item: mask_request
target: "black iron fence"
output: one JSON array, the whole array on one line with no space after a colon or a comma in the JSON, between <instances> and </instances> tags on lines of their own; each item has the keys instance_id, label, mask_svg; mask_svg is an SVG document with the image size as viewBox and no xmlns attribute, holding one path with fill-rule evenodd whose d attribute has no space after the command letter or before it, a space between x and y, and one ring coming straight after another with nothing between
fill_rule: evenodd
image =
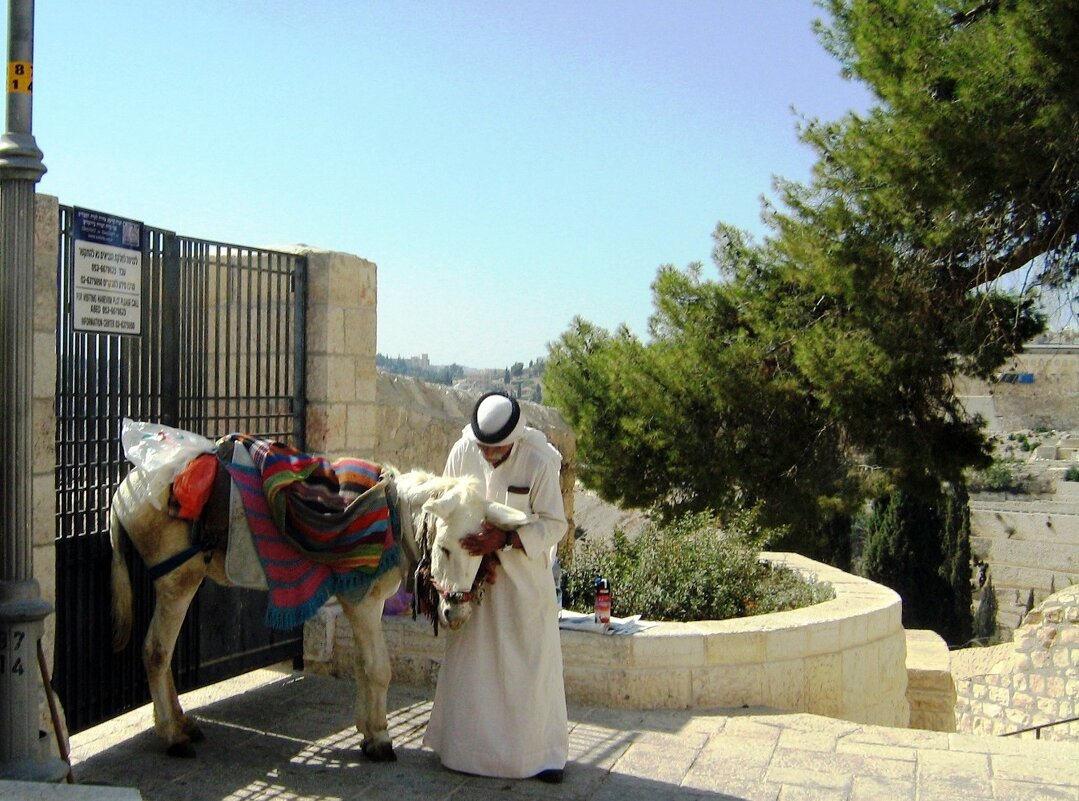
<instances>
[{"instance_id":1,"label":"black iron fence","mask_svg":"<svg viewBox=\"0 0 1079 801\"><path fill-rule=\"evenodd\" d=\"M56 663L53 683L64 705L70 731L75 732L147 702L149 697L141 661L141 638L152 611L152 585L136 556L130 565L136 598L134 643L119 655L111 652L108 509L112 492L128 471L120 440L122 418L159 422L211 437L242 430L304 447L306 260L295 254L176 236L173 232L146 227L142 229L138 336L80 330L75 318L74 208L60 207L56 400ZM300 654L300 632L272 633L262 625L265 596L251 591L221 591L206 586L199 592L178 641L174 661L177 688L184 691Z\"/></svg>"}]
</instances>

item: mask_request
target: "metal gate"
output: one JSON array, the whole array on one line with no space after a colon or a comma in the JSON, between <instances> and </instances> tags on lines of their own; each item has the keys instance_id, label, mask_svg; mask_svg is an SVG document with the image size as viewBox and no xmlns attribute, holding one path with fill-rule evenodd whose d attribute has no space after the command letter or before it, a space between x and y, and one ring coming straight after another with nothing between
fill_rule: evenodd
<instances>
[{"instance_id":1,"label":"metal gate","mask_svg":"<svg viewBox=\"0 0 1079 801\"><path fill-rule=\"evenodd\" d=\"M152 612L153 587L136 553L128 558L135 598L133 642L119 655L111 651L108 508L112 492L128 471L119 438L122 418L163 423L214 438L233 431L251 432L304 448L306 259L298 255L176 236L173 232L142 227L141 332L139 336L78 332L73 324L74 208L60 207L56 403L56 662L53 684L63 703L72 734L147 702L149 695L141 659L141 643ZM198 593L178 639L173 665L177 688L182 692L301 654L302 630L272 633L263 622L267 597L262 592L220 588L208 581Z\"/></svg>"}]
</instances>

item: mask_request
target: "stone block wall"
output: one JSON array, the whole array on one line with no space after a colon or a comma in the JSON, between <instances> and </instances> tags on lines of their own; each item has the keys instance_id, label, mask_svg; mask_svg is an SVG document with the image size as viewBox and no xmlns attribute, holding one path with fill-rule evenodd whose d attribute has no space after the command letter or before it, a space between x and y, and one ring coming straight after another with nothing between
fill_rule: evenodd
<instances>
[{"instance_id":1,"label":"stone block wall","mask_svg":"<svg viewBox=\"0 0 1079 801\"><path fill-rule=\"evenodd\" d=\"M482 393L456 389L452 387L424 382L414 378L379 372L376 378L376 405L371 447L365 453L375 461L390 464L403 471L419 469L441 474L450 449L471 417L473 406ZM563 549L572 547L576 451L576 442L572 431L555 409L526 401L520 401L527 424L542 431L562 455L561 490L568 523L567 536L563 541Z\"/></svg>"},{"instance_id":2,"label":"stone block wall","mask_svg":"<svg viewBox=\"0 0 1079 801\"><path fill-rule=\"evenodd\" d=\"M1054 592L1079 580L1079 502L1063 496L1057 501L1008 499L992 500L985 496L971 502L971 549L975 556L988 562L998 605L997 621L1001 637L1005 638L1020 625L1032 590L1036 604Z\"/></svg>"},{"instance_id":3,"label":"stone block wall","mask_svg":"<svg viewBox=\"0 0 1079 801\"><path fill-rule=\"evenodd\" d=\"M1042 348L1018 355L1007 365L1001 368L1002 372L1033 373L1034 381L1028 384L995 382L991 383L962 377L957 380L957 393L970 411L979 413L986 419L990 432L1006 432L1047 427L1056 430L1068 430L1079 429L1079 405L1074 401L1079 393L1079 348L1074 347L1057 349Z\"/></svg>"},{"instance_id":4,"label":"stone block wall","mask_svg":"<svg viewBox=\"0 0 1079 801\"><path fill-rule=\"evenodd\" d=\"M957 697L955 683L950 670L950 654L946 643L936 632L925 630L906 630L907 658L906 664L908 681L907 698L910 708L910 727L935 731L956 732L955 708Z\"/></svg>"},{"instance_id":5,"label":"stone block wall","mask_svg":"<svg viewBox=\"0 0 1079 801\"><path fill-rule=\"evenodd\" d=\"M952 654L952 668L957 688L957 731L978 734L999 735L1079 715L1079 584L1050 596L1030 612L1015 633L1012 642L990 648L958 651ZM1079 721L1043 729L1039 737L1048 740L1079 740Z\"/></svg>"},{"instance_id":6,"label":"stone block wall","mask_svg":"<svg viewBox=\"0 0 1079 801\"><path fill-rule=\"evenodd\" d=\"M375 361L377 326L377 268L374 263L350 254L299 246L283 249L307 257L308 290L305 333L307 350L306 371L307 408L306 415L306 447L308 451L325 455L331 459L346 456L367 457L374 449L376 424L376 378Z\"/></svg>"},{"instance_id":7,"label":"stone block wall","mask_svg":"<svg viewBox=\"0 0 1079 801\"><path fill-rule=\"evenodd\" d=\"M899 596L887 588L795 554L768 553L764 557L833 584L836 599L803 609L732 620L661 624L629 636L606 636L578 631L561 631L567 697L573 702L596 706L638 708L690 708L760 706L819 714L862 723L906 727L910 721L906 644ZM408 615L384 619L395 681L434 686L447 633L435 638L426 620L413 621ZM305 628L305 666L307 670L341 676L352 675L356 650L340 608L325 607Z\"/></svg>"}]
</instances>

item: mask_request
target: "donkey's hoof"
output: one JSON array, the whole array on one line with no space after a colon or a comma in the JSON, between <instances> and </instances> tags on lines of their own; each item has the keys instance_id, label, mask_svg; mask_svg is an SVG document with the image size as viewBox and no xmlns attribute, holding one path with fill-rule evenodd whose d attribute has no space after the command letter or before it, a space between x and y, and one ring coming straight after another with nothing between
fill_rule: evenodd
<instances>
[{"instance_id":1,"label":"donkey's hoof","mask_svg":"<svg viewBox=\"0 0 1079 801\"><path fill-rule=\"evenodd\" d=\"M205 741L205 735L195 720L187 719L183 725L183 732L191 743L200 743Z\"/></svg>"},{"instance_id":2,"label":"donkey's hoof","mask_svg":"<svg viewBox=\"0 0 1079 801\"><path fill-rule=\"evenodd\" d=\"M368 741L364 741L361 745L361 749L364 755L373 762L390 762L397 761L397 757L390 742Z\"/></svg>"},{"instance_id":3,"label":"donkey's hoof","mask_svg":"<svg viewBox=\"0 0 1079 801\"><path fill-rule=\"evenodd\" d=\"M196 754L195 750L190 741L186 740L185 741L177 742L169 745L167 749L167 754L171 757L190 758L194 758Z\"/></svg>"}]
</instances>

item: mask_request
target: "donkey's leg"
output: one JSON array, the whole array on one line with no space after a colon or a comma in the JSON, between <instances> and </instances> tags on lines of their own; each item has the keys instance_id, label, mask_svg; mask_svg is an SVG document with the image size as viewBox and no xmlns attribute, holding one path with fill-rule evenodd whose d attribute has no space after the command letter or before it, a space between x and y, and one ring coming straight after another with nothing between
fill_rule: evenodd
<instances>
[{"instance_id":1,"label":"donkey's leg","mask_svg":"<svg viewBox=\"0 0 1079 801\"><path fill-rule=\"evenodd\" d=\"M385 599L392 595L399 583L397 571L378 579L360 603L354 604L341 600L342 608L350 623L357 652L355 668L356 684L356 728L363 736L361 747L364 754L374 761L393 761L397 760L387 728L387 694L391 676L390 660L382 628L381 619Z\"/></svg>"},{"instance_id":2,"label":"donkey's leg","mask_svg":"<svg viewBox=\"0 0 1079 801\"><path fill-rule=\"evenodd\" d=\"M169 756L193 757L195 753L191 743L202 740L203 736L197 725L184 714L178 699L171 668L171 662L177 638L190 604L205 574L205 567L201 559L197 557L155 581L155 606L144 644L143 655L154 711L155 731L167 741Z\"/></svg>"}]
</instances>

